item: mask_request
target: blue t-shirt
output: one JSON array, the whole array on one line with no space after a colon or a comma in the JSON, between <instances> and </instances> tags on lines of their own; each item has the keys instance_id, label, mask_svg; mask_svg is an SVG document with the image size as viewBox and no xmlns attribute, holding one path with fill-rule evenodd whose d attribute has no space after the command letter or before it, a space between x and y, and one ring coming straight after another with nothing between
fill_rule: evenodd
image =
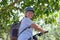
<instances>
[{"instance_id":1,"label":"blue t-shirt","mask_svg":"<svg viewBox=\"0 0 60 40\"><path fill-rule=\"evenodd\" d=\"M34 35L32 35L33 28L29 28L27 29L20 34L20 36L18 33L19 38L18 36L18 40L27 40ZM33 23L32 20L28 19L30 18L25 17L25 19L24 17L20 25L19 32L19 33L27 27L31 27L29 26Z\"/></svg>"}]
</instances>

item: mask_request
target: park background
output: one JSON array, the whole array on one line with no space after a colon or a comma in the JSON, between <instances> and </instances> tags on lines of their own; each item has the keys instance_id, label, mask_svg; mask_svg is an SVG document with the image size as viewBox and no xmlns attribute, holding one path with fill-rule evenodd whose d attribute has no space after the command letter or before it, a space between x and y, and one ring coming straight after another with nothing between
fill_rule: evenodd
<instances>
[{"instance_id":1,"label":"park background","mask_svg":"<svg viewBox=\"0 0 60 40\"><path fill-rule=\"evenodd\" d=\"M24 8L29 6L33 7L35 12L33 13L35 14L32 20L33 20L33 22L40 26L44 29L50 31L48 33L37 38L40 40L60 40L60 0L0 0L0 40L10 40L10 31L11 25L15 22L17 22L21 20L24 16ZM35 33L37 33L36 29L34 32Z\"/></svg>"}]
</instances>

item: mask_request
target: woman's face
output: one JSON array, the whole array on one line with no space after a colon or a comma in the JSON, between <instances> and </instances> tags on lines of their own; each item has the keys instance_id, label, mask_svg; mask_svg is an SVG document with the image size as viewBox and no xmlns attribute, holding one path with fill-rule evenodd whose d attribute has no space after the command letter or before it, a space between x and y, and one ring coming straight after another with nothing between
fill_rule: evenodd
<instances>
[{"instance_id":1,"label":"woman's face","mask_svg":"<svg viewBox=\"0 0 60 40\"><path fill-rule=\"evenodd\" d=\"M34 13L31 11L29 11L25 13L25 17L26 16L31 19L33 17Z\"/></svg>"}]
</instances>

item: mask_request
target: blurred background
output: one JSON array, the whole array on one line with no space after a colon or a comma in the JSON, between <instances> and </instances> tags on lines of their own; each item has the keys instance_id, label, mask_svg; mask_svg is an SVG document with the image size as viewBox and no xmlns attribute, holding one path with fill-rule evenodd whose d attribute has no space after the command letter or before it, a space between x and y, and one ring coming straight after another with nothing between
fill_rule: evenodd
<instances>
[{"instance_id":1,"label":"blurred background","mask_svg":"<svg viewBox=\"0 0 60 40\"><path fill-rule=\"evenodd\" d=\"M16 22L20 21L24 16L24 8L30 6L34 8L35 13L33 14L35 14L32 20L33 20L33 22L40 26L44 29L50 31L48 33L37 38L40 40L60 40L60 0L0 0L0 40L10 40L10 28L13 23ZM37 33L37 32L35 29L33 34Z\"/></svg>"}]
</instances>

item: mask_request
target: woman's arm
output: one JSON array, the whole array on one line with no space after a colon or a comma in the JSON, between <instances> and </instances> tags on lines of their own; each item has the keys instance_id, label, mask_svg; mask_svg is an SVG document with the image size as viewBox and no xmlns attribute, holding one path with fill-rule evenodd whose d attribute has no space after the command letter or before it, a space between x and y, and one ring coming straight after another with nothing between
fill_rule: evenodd
<instances>
[{"instance_id":1,"label":"woman's arm","mask_svg":"<svg viewBox=\"0 0 60 40\"><path fill-rule=\"evenodd\" d=\"M43 33L46 31L44 30L36 25L37 24L31 24L30 26L35 29L42 32Z\"/></svg>"}]
</instances>

